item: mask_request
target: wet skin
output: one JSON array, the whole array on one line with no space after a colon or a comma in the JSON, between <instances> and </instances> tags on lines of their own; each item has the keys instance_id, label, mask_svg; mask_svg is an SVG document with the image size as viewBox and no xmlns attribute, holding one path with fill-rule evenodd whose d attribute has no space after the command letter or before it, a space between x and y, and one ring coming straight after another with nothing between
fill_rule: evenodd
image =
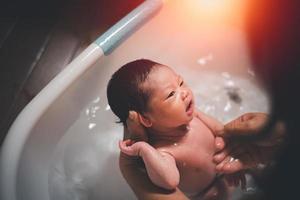
<instances>
[{"instance_id":1,"label":"wet skin","mask_svg":"<svg viewBox=\"0 0 300 200\"><path fill-rule=\"evenodd\" d=\"M140 116L140 121L147 129L148 142L125 142L121 143L120 147L123 153L133 156L138 155L142 157L146 166L147 172L151 180L162 187L165 187L165 182L161 180L160 174L169 174L165 179L176 177L179 172L178 180L175 185L166 186L166 190L177 186L186 193L193 194L198 193L204 189L212 182L216 175L215 166L213 159L215 152L215 137L213 133L214 129L223 127L222 124L198 111L196 111L193 93L180 76L175 73L170 67L162 66L153 70L142 87L149 90L151 94L149 104L149 108L147 112Z\"/></svg>"}]
</instances>

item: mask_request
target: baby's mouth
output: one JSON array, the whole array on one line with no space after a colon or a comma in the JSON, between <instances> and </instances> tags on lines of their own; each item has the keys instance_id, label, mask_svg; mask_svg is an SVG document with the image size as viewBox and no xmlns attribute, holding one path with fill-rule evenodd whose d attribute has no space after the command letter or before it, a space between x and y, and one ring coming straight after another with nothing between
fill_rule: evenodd
<instances>
[{"instance_id":1,"label":"baby's mouth","mask_svg":"<svg viewBox=\"0 0 300 200\"><path fill-rule=\"evenodd\" d=\"M191 99L186 109L186 112L190 112L192 108L193 102Z\"/></svg>"}]
</instances>

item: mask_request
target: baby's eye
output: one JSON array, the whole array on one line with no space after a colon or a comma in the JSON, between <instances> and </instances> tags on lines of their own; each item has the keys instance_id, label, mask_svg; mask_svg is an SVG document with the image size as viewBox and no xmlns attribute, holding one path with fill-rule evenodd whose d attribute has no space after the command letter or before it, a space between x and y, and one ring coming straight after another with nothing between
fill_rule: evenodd
<instances>
[{"instance_id":1,"label":"baby's eye","mask_svg":"<svg viewBox=\"0 0 300 200\"><path fill-rule=\"evenodd\" d=\"M184 83L184 81L181 81L180 84L181 87Z\"/></svg>"},{"instance_id":2,"label":"baby's eye","mask_svg":"<svg viewBox=\"0 0 300 200\"><path fill-rule=\"evenodd\" d=\"M175 91L173 91L166 97L168 98L172 97L175 93Z\"/></svg>"}]
</instances>

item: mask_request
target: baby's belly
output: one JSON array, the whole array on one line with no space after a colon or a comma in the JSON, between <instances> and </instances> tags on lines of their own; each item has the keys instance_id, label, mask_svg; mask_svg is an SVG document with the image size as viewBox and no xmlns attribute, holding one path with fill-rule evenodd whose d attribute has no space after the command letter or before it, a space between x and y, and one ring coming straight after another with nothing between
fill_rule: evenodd
<instances>
[{"instance_id":1,"label":"baby's belly","mask_svg":"<svg viewBox=\"0 0 300 200\"><path fill-rule=\"evenodd\" d=\"M184 191L188 193L197 193L205 189L214 179L216 175L215 167L215 163L213 161L213 156L215 152L214 137L210 130L202 123L195 120L193 124L189 135L184 142L181 147L181 149L177 149L177 162L180 173L180 188Z\"/></svg>"},{"instance_id":2,"label":"baby's belly","mask_svg":"<svg viewBox=\"0 0 300 200\"><path fill-rule=\"evenodd\" d=\"M184 192L191 195L191 194L195 194L200 192L207 188L210 184L215 179L216 173L215 169L215 165L212 163L208 165L207 166L207 162L205 168L202 168L183 166L179 168L180 172L180 181L179 188Z\"/></svg>"}]
</instances>

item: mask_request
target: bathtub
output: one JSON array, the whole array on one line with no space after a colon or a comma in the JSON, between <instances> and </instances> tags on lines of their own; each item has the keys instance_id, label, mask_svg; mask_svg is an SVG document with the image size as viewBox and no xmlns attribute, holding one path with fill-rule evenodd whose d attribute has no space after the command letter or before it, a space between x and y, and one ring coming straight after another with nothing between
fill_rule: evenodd
<instances>
[{"instance_id":1,"label":"bathtub","mask_svg":"<svg viewBox=\"0 0 300 200\"><path fill-rule=\"evenodd\" d=\"M115 199L135 199L134 195L121 174L118 165L118 142L122 137L122 126L114 122L118 120L111 111L107 103L106 94L106 85L112 73L122 65L130 61L141 58L151 59L172 67L183 76L195 93L197 108L225 123L245 112L254 111L269 112L269 103L267 94L258 84L255 74L251 68L245 35L240 21L225 17L221 15L212 17L208 7L206 8L195 0L186 0L186 5L179 0L166 1L154 0L148 0L129 15L122 20L122 22L106 33L89 46L62 72L49 83L23 110L13 124L8 133L1 150L1 166L0 170L1 180L1 199L10 200ZM117 35L119 30L125 30L122 37Z\"/></svg>"}]
</instances>

